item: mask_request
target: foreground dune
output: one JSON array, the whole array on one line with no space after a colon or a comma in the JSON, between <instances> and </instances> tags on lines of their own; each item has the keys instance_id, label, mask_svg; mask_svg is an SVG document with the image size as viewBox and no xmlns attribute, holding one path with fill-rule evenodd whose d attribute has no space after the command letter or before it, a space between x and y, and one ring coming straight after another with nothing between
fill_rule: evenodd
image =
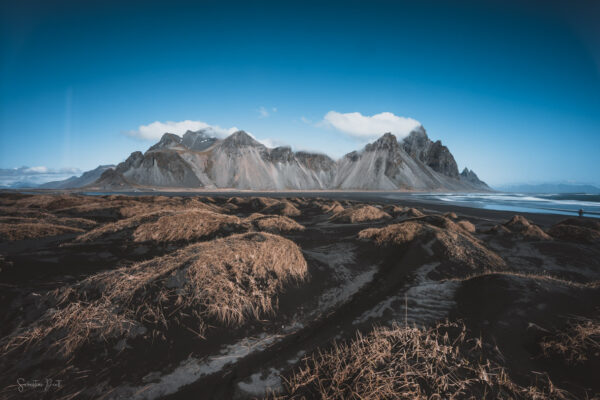
<instances>
[{"instance_id":1,"label":"foreground dune","mask_svg":"<svg viewBox=\"0 0 600 400\"><path fill-rule=\"evenodd\" d=\"M598 394L600 279L600 223L591 219L503 213L433 206L349 198L218 196L213 197L36 195L4 194L0 196L0 348L0 398L70 398L141 399L178 398L265 398L517 398L592 398ZM66 384L47 392L18 390L17 379L59 379Z\"/></svg>"}]
</instances>

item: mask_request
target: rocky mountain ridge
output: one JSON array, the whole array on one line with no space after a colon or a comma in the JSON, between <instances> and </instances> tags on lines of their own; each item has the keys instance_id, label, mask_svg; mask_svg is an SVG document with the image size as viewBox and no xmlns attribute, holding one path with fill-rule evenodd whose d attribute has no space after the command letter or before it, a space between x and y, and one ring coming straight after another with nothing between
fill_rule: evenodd
<instances>
[{"instance_id":1,"label":"rocky mountain ridge","mask_svg":"<svg viewBox=\"0 0 600 400\"><path fill-rule=\"evenodd\" d=\"M456 161L446 146L439 141L434 142L430 140L424 128L420 126L411 132L405 139L400 141L391 133L387 133L358 151L352 151L336 162L327 155L300 151L295 152L288 146L268 148L244 131L238 131L223 139L218 139L205 130L195 132L187 131L182 137L166 132L159 141L144 153L138 151L133 153L123 162L101 176L97 182L91 185L104 189L121 189L128 186L196 188L216 189L223 188L258 190L419 190L478 191L491 189L468 169L459 174Z\"/></svg>"}]
</instances>

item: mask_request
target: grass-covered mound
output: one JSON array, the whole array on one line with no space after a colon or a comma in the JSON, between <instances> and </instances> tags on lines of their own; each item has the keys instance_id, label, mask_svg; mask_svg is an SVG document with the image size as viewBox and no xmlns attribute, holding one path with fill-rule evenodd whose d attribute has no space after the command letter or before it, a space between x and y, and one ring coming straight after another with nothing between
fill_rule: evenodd
<instances>
[{"instance_id":1,"label":"grass-covered mound","mask_svg":"<svg viewBox=\"0 0 600 400\"><path fill-rule=\"evenodd\" d=\"M258 213L254 213L245 220L252 224L256 230L274 233L281 233L297 231L304 231L304 226L289 218L284 216L270 215L265 215Z\"/></svg>"},{"instance_id":2,"label":"grass-covered mound","mask_svg":"<svg viewBox=\"0 0 600 400\"><path fill-rule=\"evenodd\" d=\"M46 358L68 359L88 345L99 346L110 352L118 341L143 336L148 341L165 338L165 331L176 326L205 336L208 325L236 326L274 312L277 295L289 284L307 279L307 264L298 246L286 238L266 233L248 233L187 246L173 253L131 266L96 274L57 293L58 304L30 326L21 327L1 341L1 354L7 363L25 357L40 361Z\"/></svg>"},{"instance_id":3,"label":"grass-covered mound","mask_svg":"<svg viewBox=\"0 0 600 400\"><path fill-rule=\"evenodd\" d=\"M370 240L381 246L405 246L416 241L442 259L451 261L458 264L466 265L472 268L493 268L505 266L505 262L494 252L485 247L479 240L461 226L447 218L439 216L427 216L411 219L381 228L371 228L359 231L359 239Z\"/></svg>"},{"instance_id":4,"label":"grass-covered mound","mask_svg":"<svg viewBox=\"0 0 600 400\"><path fill-rule=\"evenodd\" d=\"M588 364L592 367L597 368L600 364L600 319L578 318L573 318L567 325L566 329L544 337L539 344L545 356L560 358L566 365Z\"/></svg>"},{"instance_id":5,"label":"grass-covered mound","mask_svg":"<svg viewBox=\"0 0 600 400\"><path fill-rule=\"evenodd\" d=\"M220 236L225 236L232 233L246 231L247 229L240 218L233 216L199 209L195 209L162 216L157 221L140 224L133 233L133 238L135 242L153 241L154 242L169 242L203 240Z\"/></svg>"},{"instance_id":6,"label":"grass-covered mound","mask_svg":"<svg viewBox=\"0 0 600 400\"><path fill-rule=\"evenodd\" d=\"M378 221L384 219L391 219L390 215L381 209L370 205L362 205L345 209L333 215L330 219L332 222L343 223L356 223L374 221Z\"/></svg>"},{"instance_id":7,"label":"grass-covered mound","mask_svg":"<svg viewBox=\"0 0 600 400\"><path fill-rule=\"evenodd\" d=\"M530 221L520 215L517 215L503 225L511 232L520 236L527 239L538 240L551 240L552 238L547 234L538 226L534 224Z\"/></svg>"},{"instance_id":8,"label":"grass-covered mound","mask_svg":"<svg viewBox=\"0 0 600 400\"><path fill-rule=\"evenodd\" d=\"M0 241L14 241L28 239L33 239L68 234L74 234L83 233L85 230L74 227L43 222L24 222L19 224L9 223L0 223Z\"/></svg>"},{"instance_id":9,"label":"grass-covered mound","mask_svg":"<svg viewBox=\"0 0 600 400\"><path fill-rule=\"evenodd\" d=\"M583 219L569 218L558 223L551 227L547 232L553 237L560 240L590 244L600 243L600 221L597 221L589 219Z\"/></svg>"},{"instance_id":10,"label":"grass-covered mound","mask_svg":"<svg viewBox=\"0 0 600 400\"><path fill-rule=\"evenodd\" d=\"M390 328L380 326L365 336L359 334L354 340L347 344L334 344L331 349L319 352L305 360L304 367L296 371L286 380L284 392L279 395L279 399L465 399L559 399L572 398L569 394L556 388L546 377L540 376L530 387L516 384L504 370L500 362L502 357L479 339L469 339L465 327L459 324L444 323L430 329L395 325Z\"/></svg>"}]
</instances>

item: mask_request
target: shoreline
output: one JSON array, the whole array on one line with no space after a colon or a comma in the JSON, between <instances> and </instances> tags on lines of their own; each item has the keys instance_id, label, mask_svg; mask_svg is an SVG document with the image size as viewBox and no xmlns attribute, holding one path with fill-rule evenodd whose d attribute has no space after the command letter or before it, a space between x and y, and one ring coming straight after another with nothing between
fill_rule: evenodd
<instances>
[{"instance_id":1,"label":"shoreline","mask_svg":"<svg viewBox=\"0 0 600 400\"><path fill-rule=\"evenodd\" d=\"M237 189L220 189L208 190L204 189L192 190L174 190L139 191L108 191L35 189L28 190L8 189L0 190L0 193L16 193L37 195L46 194L52 195L61 194L70 194L92 196L119 195L136 197L143 196L190 197L196 196L229 198L234 197L257 197L288 198L292 197L319 198L337 200L349 200L361 202L373 202L391 204L399 204L441 213L454 212L473 218L488 220L495 223L506 221L516 215L524 215L535 223L546 227L568 218L579 218L574 211L573 215L549 212L525 211L501 210L465 205L460 205L439 200L428 199L416 196L411 199L411 195L441 194L450 192L388 191L331 190L318 190L260 191ZM582 218L598 219L587 214ZM468 192L469 194L482 193L491 193L487 192ZM492 193L503 193L505 192L490 192ZM467 192L456 192L458 194ZM400 195L396 198L391 197Z\"/></svg>"}]
</instances>

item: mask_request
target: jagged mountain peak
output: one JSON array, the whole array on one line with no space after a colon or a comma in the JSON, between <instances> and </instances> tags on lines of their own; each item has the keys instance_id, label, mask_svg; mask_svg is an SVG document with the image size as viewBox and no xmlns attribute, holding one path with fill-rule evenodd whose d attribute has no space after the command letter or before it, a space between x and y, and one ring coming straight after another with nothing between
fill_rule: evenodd
<instances>
[{"instance_id":1,"label":"jagged mountain peak","mask_svg":"<svg viewBox=\"0 0 600 400\"><path fill-rule=\"evenodd\" d=\"M225 146L244 147L242 146L262 147L266 147L263 145L243 130L235 132L223 140L222 144Z\"/></svg>"},{"instance_id":2,"label":"jagged mountain peak","mask_svg":"<svg viewBox=\"0 0 600 400\"><path fill-rule=\"evenodd\" d=\"M440 140L434 142L430 140L423 126L419 126L412 131L402 142L403 149L413 158L423 163L431 168L435 171L453 178L458 178L459 174L457 165L455 159L446 146L444 146Z\"/></svg>"},{"instance_id":3,"label":"jagged mountain peak","mask_svg":"<svg viewBox=\"0 0 600 400\"><path fill-rule=\"evenodd\" d=\"M182 139L181 137L175 134L171 133L164 133L159 142L149 148L148 151L153 151L170 148L175 147L181 145Z\"/></svg>"},{"instance_id":4,"label":"jagged mountain peak","mask_svg":"<svg viewBox=\"0 0 600 400\"><path fill-rule=\"evenodd\" d=\"M186 137L191 138L199 138L197 137L206 138L216 138L216 134L215 134L214 130L207 128L203 129L201 129L196 131L188 130L183 134L182 138L185 139Z\"/></svg>"},{"instance_id":5,"label":"jagged mountain peak","mask_svg":"<svg viewBox=\"0 0 600 400\"><path fill-rule=\"evenodd\" d=\"M365 151L370 152L368 151L385 150L395 150L399 148L399 144L397 140L396 136L389 132L387 132L374 142L369 144L365 146Z\"/></svg>"},{"instance_id":6,"label":"jagged mountain peak","mask_svg":"<svg viewBox=\"0 0 600 400\"><path fill-rule=\"evenodd\" d=\"M475 172L465 167L461 173L460 174L460 179L469 182L469 183L477 188L484 189L489 189L489 186L484 182L480 180Z\"/></svg>"},{"instance_id":7,"label":"jagged mountain peak","mask_svg":"<svg viewBox=\"0 0 600 400\"><path fill-rule=\"evenodd\" d=\"M415 128L411 131L407 137L408 138L412 137L413 138L425 139L429 139L425 129L422 125L419 125L419 126Z\"/></svg>"},{"instance_id":8,"label":"jagged mountain peak","mask_svg":"<svg viewBox=\"0 0 600 400\"><path fill-rule=\"evenodd\" d=\"M200 129L202 130L194 131L189 130L182 136L182 144L189 149L197 151L201 151L205 150L214 144L218 140L214 134L213 130L205 129Z\"/></svg>"},{"instance_id":9,"label":"jagged mountain peak","mask_svg":"<svg viewBox=\"0 0 600 400\"><path fill-rule=\"evenodd\" d=\"M411 131L408 136L403 139L403 143L405 151L407 147L411 148L415 147L416 148L424 148L427 144L427 143L431 142L426 132L426 131L422 125L421 125ZM410 154L410 150L406 152Z\"/></svg>"}]
</instances>

